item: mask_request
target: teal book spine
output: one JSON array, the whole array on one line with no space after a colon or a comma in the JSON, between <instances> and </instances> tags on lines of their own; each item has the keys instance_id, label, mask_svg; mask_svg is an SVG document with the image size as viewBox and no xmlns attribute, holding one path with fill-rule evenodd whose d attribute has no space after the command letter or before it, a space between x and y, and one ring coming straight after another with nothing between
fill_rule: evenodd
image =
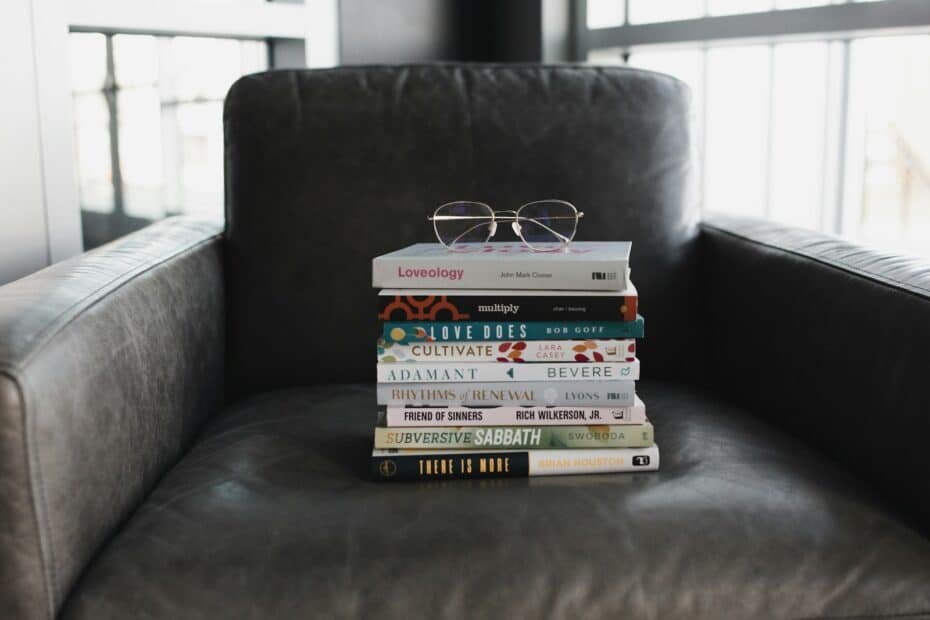
<instances>
[{"instance_id":1,"label":"teal book spine","mask_svg":"<svg viewBox=\"0 0 930 620\"><path fill-rule=\"evenodd\" d=\"M419 342L448 341L544 340L565 339L642 338L644 334L644 321L642 316L638 315L635 321L619 321L589 322L585 321L541 322L387 322L383 324L383 337L385 342L403 344Z\"/></svg>"}]
</instances>

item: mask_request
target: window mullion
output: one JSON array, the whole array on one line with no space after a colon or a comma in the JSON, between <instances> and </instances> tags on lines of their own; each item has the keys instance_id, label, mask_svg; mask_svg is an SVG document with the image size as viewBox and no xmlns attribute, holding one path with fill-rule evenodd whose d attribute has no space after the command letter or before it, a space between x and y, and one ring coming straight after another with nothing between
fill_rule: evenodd
<instances>
[{"instance_id":1,"label":"window mullion","mask_svg":"<svg viewBox=\"0 0 930 620\"><path fill-rule=\"evenodd\" d=\"M702 213L706 212L705 194L707 170L707 133L708 111L708 93L709 47L705 46L702 50L701 59L701 86L700 103L701 107L700 112L701 116L699 122L698 134L699 146L699 185L700 209Z\"/></svg>"},{"instance_id":2,"label":"window mullion","mask_svg":"<svg viewBox=\"0 0 930 620\"><path fill-rule=\"evenodd\" d=\"M840 80L838 137L836 143L836 160L834 210L832 225L834 234L842 234L844 225L844 208L846 193L846 158L849 111L850 69L850 40L842 41L840 52Z\"/></svg>"},{"instance_id":3,"label":"window mullion","mask_svg":"<svg viewBox=\"0 0 930 620\"><path fill-rule=\"evenodd\" d=\"M183 159L182 139L180 133L178 119L178 107L180 103L173 81L173 74L170 69L171 47L171 38L158 37L158 82L157 95L159 99L162 149L162 202L165 217L185 212L186 205L183 199L182 183Z\"/></svg>"},{"instance_id":4,"label":"window mullion","mask_svg":"<svg viewBox=\"0 0 930 620\"><path fill-rule=\"evenodd\" d=\"M773 145L773 125L774 117L773 102L775 58L775 45L771 43L768 47L767 87L765 120L766 124L764 151L763 195L764 205L764 217L771 218L772 213L772 186L771 179L772 175Z\"/></svg>"},{"instance_id":5,"label":"window mullion","mask_svg":"<svg viewBox=\"0 0 930 620\"><path fill-rule=\"evenodd\" d=\"M108 113L109 127L109 141L111 165L111 177L113 193L113 211L115 216L120 219L125 213L123 182L120 163L118 107L117 103L118 95L118 87L115 74L115 64L112 34L106 34L106 77L104 87L104 94ZM118 225L122 224L121 220Z\"/></svg>"}]
</instances>

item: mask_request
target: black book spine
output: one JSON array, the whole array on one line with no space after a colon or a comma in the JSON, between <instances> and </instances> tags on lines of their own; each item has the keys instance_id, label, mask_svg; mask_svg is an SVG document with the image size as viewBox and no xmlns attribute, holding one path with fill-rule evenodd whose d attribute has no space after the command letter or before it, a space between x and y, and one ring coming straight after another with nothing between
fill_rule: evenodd
<instances>
[{"instance_id":1,"label":"black book spine","mask_svg":"<svg viewBox=\"0 0 930 620\"><path fill-rule=\"evenodd\" d=\"M374 479L396 481L497 478L504 477L527 477L529 473L529 452L509 451L507 452L477 452L465 454L399 454L371 456L371 471Z\"/></svg>"}]
</instances>

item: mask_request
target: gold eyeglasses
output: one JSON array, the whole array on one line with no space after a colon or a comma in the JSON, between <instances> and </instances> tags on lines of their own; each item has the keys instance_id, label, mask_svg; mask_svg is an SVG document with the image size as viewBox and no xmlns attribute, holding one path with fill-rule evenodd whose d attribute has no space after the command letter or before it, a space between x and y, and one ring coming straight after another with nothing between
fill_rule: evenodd
<instances>
[{"instance_id":1,"label":"gold eyeglasses","mask_svg":"<svg viewBox=\"0 0 930 620\"><path fill-rule=\"evenodd\" d=\"M486 243L496 234L498 223L511 223L511 228L526 246L535 251L559 251L572 241L577 229L578 221L584 214L568 201L550 199L527 203L515 210L494 211L488 204L472 201L456 201L440 205L427 220L432 222L438 240L449 249L467 249L470 245Z\"/></svg>"}]
</instances>

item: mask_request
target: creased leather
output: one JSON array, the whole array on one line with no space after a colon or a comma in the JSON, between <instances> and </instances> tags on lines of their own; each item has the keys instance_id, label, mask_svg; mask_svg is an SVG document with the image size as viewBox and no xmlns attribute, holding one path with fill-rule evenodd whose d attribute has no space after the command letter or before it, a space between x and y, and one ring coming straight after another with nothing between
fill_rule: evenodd
<instances>
[{"instance_id":1,"label":"creased leather","mask_svg":"<svg viewBox=\"0 0 930 620\"><path fill-rule=\"evenodd\" d=\"M639 351L654 376L683 376L687 371L677 351L697 333L689 324L697 264L692 255L697 231L691 176L688 87L667 75L621 68L520 65L430 65L339 68L321 71L277 71L244 77L232 87L225 105L229 356L232 397L294 385L374 380L373 365L366 354L377 335L371 258L417 241L436 241L426 216L443 202L473 198L506 210L543 197L572 200L585 214L578 231L579 240L633 240L632 269L647 320L647 337ZM513 240L508 230L501 230L498 239Z\"/></svg>"},{"instance_id":2,"label":"creased leather","mask_svg":"<svg viewBox=\"0 0 930 620\"><path fill-rule=\"evenodd\" d=\"M88 571L63 613L65 618L218 618L376 617L383 618L651 618L673 619L866 617L930 613L930 542L896 516L894 511L826 459L767 424L709 394L644 380L640 386L663 454L658 473L422 483L372 483L366 474L375 405L372 387L338 386L298 389L262 395L242 403L208 424L195 447L168 475Z\"/></svg>"},{"instance_id":3,"label":"creased leather","mask_svg":"<svg viewBox=\"0 0 930 620\"><path fill-rule=\"evenodd\" d=\"M54 612L50 598L47 594L41 548L29 475L29 454L26 443L26 428L20 391L16 383L8 374L0 372L0 455L0 609L11 618L46 618Z\"/></svg>"},{"instance_id":4,"label":"creased leather","mask_svg":"<svg viewBox=\"0 0 930 620\"><path fill-rule=\"evenodd\" d=\"M364 617L741 618L930 618L930 512L920 476L927 470L929 331L926 270L920 264L874 254L823 236L737 218L711 218L697 236L690 184L687 96L682 83L649 72L573 67L451 65L379 67L257 74L237 82L226 102L227 239L220 243L212 229L175 220L0 290L0 607L25 617L45 617L59 608L66 618ZM373 379L374 293L369 290L370 257L409 242L431 240L425 214L448 199L475 198L505 209L544 196L568 198L587 212L579 238L634 240L633 272L648 320L641 385L662 453L661 471L652 474L401 484L371 483L367 471L375 404L372 388L352 385L276 388ZM211 419L180 462L158 481L220 401L225 359L236 405ZM704 384L698 390L653 380L658 376Z\"/></svg>"},{"instance_id":5,"label":"creased leather","mask_svg":"<svg viewBox=\"0 0 930 620\"><path fill-rule=\"evenodd\" d=\"M14 617L52 617L87 562L186 446L201 422L220 406L222 394L224 303L219 232L216 226L179 218L160 223L95 251L58 264L0 288L0 490L0 609Z\"/></svg>"},{"instance_id":6,"label":"creased leather","mask_svg":"<svg viewBox=\"0 0 930 620\"><path fill-rule=\"evenodd\" d=\"M930 532L930 497L922 478L930 469L930 331L930 262L875 251L829 236L750 218L713 216L704 221L702 240L702 280L706 285L708 366L712 387L761 416L775 421L834 458L911 512L926 532Z\"/></svg>"}]
</instances>

